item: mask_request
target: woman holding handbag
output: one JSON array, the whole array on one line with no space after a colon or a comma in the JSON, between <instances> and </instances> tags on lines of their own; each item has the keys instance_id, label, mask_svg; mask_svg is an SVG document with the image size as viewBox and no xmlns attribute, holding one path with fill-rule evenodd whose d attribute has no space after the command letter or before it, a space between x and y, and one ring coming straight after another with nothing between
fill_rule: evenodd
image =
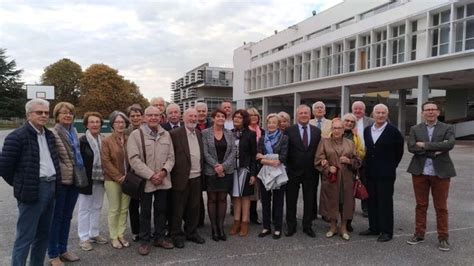
<instances>
[{"instance_id":1,"label":"woman holding handbag","mask_svg":"<svg viewBox=\"0 0 474 266\"><path fill-rule=\"evenodd\" d=\"M130 200L129 196L122 192L121 185L125 178L129 165L126 148L128 137L124 134L125 130L129 125L129 121L126 115L119 111L115 111L110 114L109 118L113 133L104 139L101 152L102 164L105 177L105 189L109 203L108 218L108 225L112 248L120 249L131 245L124 237Z\"/></svg>"},{"instance_id":2,"label":"woman holding handbag","mask_svg":"<svg viewBox=\"0 0 474 266\"><path fill-rule=\"evenodd\" d=\"M326 139L322 139L316 152L314 165L322 174L320 200L320 214L330 219L331 224L330 229L326 234L327 238L333 237L337 232L337 222L339 216L341 221L340 233L342 238L346 241L350 239L346 225L348 220L351 220L354 212L353 181L354 172L360 167L361 163L356 151L354 143L350 140L344 137L344 127L341 119L334 119L332 123L330 137Z\"/></svg>"}]
</instances>

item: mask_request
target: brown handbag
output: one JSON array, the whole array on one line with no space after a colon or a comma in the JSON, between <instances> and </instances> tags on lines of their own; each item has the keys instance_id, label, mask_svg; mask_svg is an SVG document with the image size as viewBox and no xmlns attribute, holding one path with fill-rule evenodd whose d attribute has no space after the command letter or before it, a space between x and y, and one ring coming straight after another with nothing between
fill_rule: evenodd
<instances>
[{"instance_id":1,"label":"brown handbag","mask_svg":"<svg viewBox=\"0 0 474 266\"><path fill-rule=\"evenodd\" d=\"M142 197L144 192L144 188L146 183L145 179L137 175L133 170L128 171L122 184L121 183L122 191L122 192L126 194L135 199L140 200ZM139 128L140 135L142 147L144 162L146 162L146 154L144 140L144 136L143 131Z\"/></svg>"}]
</instances>

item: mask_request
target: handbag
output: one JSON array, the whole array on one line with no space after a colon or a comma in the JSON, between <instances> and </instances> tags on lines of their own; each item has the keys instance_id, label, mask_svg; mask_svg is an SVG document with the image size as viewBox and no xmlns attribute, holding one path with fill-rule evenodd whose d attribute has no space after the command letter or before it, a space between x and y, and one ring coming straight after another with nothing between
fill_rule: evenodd
<instances>
[{"instance_id":1,"label":"handbag","mask_svg":"<svg viewBox=\"0 0 474 266\"><path fill-rule=\"evenodd\" d=\"M329 172L327 176L327 180L331 183L335 183L337 180L337 171L336 169L336 173L333 173Z\"/></svg>"},{"instance_id":2,"label":"handbag","mask_svg":"<svg viewBox=\"0 0 474 266\"><path fill-rule=\"evenodd\" d=\"M365 187L360 180L360 179L357 178L354 182L353 185L353 196L358 199L363 200L367 199L369 196L367 191Z\"/></svg>"},{"instance_id":3,"label":"handbag","mask_svg":"<svg viewBox=\"0 0 474 266\"><path fill-rule=\"evenodd\" d=\"M143 178L139 176L132 170L128 171L122 184L121 183L122 191L122 192L126 194L135 199L139 200L141 199L143 195L146 182L147 181ZM143 153L144 162L146 162L146 154L144 141L144 137L143 130L139 129L142 147Z\"/></svg>"}]
</instances>

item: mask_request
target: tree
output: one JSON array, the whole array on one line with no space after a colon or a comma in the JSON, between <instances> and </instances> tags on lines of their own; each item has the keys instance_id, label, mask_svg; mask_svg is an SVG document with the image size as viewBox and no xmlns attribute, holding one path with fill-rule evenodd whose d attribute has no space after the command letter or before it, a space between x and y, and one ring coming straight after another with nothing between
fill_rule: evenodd
<instances>
[{"instance_id":1,"label":"tree","mask_svg":"<svg viewBox=\"0 0 474 266\"><path fill-rule=\"evenodd\" d=\"M118 71L104 64L94 64L84 71L81 81L81 93L78 110L80 115L88 111L98 111L106 118L112 111L117 110L125 111L127 107L135 103L138 103L142 106L147 106L148 102L139 91L138 86L134 83L124 79L124 77L118 74Z\"/></svg>"},{"instance_id":2,"label":"tree","mask_svg":"<svg viewBox=\"0 0 474 266\"><path fill-rule=\"evenodd\" d=\"M80 80L82 77L82 69L80 65L66 58L64 58L48 66L44 69L44 73L42 74L41 79L43 85L51 85L55 87L55 99L51 105L53 106L57 103L62 101L66 101L76 105L79 103L80 87Z\"/></svg>"},{"instance_id":3,"label":"tree","mask_svg":"<svg viewBox=\"0 0 474 266\"><path fill-rule=\"evenodd\" d=\"M19 69L16 69L16 64L15 60L7 61L7 57L5 54L5 49L0 48L0 117L24 117L25 113L24 106L26 102L26 91L22 88L24 84L20 81L23 70Z\"/></svg>"}]
</instances>

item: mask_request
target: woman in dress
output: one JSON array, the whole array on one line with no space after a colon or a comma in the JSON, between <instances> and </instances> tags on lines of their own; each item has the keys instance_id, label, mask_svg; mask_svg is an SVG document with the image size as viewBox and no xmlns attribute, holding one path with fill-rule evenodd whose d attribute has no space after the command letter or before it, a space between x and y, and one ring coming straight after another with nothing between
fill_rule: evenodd
<instances>
[{"instance_id":1,"label":"woman in dress","mask_svg":"<svg viewBox=\"0 0 474 266\"><path fill-rule=\"evenodd\" d=\"M315 161L315 167L322 173L320 199L320 206L319 210L321 215L328 218L331 224L330 229L326 234L327 238L333 237L337 232L337 222L339 216L341 223L340 232L341 236L345 241L350 239L346 226L347 221L352 219L354 210L353 181L355 171L360 167L361 162L357 154L354 143L350 140L344 137L344 127L341 119L334 119L331 128L331 134L329 138L323 138L320 143L316 152Z\"/></svg>"},{"instance_id":2,"label":"woman in dress","mask_svg":"<svg viewBox=\"0 0 474 266\"><path fill-rule=\"evenodd\" d=\"M204 166L205 184L207 188L208 202L208 213L211 224L212 232L212 239L215 241L226 241L226 236L224 230L224 223L227 206L227 194L232 190L233 177L233 173L235 169L235 160L236 156L235 139L232 132L224 128L224 124L226 119L226 113L223 109L218 109L211 114L214 122L213 126L202 131L205 164Z\"/></svg>"},{"instance_id":3,"label":"woman in dress","mask_svg":"<svg viewBox=\"0 0 474 266\"><path fill-rule=\"evenodd\" d=\"M242 109L240 109L234 112L233 117L234 127L233 131L235 139L236 153L236 169L234 173L232 196L233 197L234 213L234 223L229 234L232 235L247 236L251 202L250 198L254 193L254 186L256 179L256 145L256 134L248 129L249 121L249 115L247 111Z\"/></svg>"}]
</instances>

